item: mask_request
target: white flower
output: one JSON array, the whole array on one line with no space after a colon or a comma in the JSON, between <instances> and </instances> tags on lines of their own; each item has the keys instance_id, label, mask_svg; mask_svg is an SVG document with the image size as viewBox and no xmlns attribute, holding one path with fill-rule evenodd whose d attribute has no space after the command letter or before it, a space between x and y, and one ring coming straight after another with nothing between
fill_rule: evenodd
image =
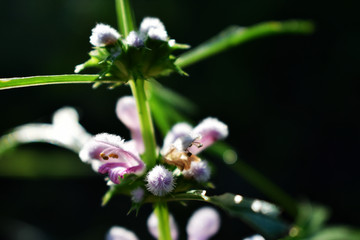
<instances>
[{"instance_id":1,"label":"white flower","mask_svg":"<svg viewBox=\"0 0 360 240\"><path fill-rule=\"evenodd\" d=\"M92 34L90 37L90 43L95 46L98 47L114 44L120 38L120 34L113 28L108 25L100 23L99 22L92 30Z\"/></svg>"},{"instance_id":2,"label":"white flower","mask_svg":"<svg viewBox=\"0 0 360 240\"><path fill-rule=\"evenodd\" d=\"M141 38L145 39L148 35L151 39L166 41L168 37L167 33L163 24L158 18L151 17L147 17L143 19L140 25L140 34Z\"/></svg>"},{"instance_id":3,"label":"white flower","mask_svg":"<svg viewBox=\"0 0 360 240\"><path fill-rule=\"evenodd\" d=\"M131 46L136 47L142 47L144 44L143 39L141 39L137 32L133 31L131 31L127 37L126 39L126 43Z\"/></svg>"},{"instance_id":4,"label":"white flower","mask_svg":"<svg viewBox=\"0 0 360 240\"><path fill-rule=\"evenodd\" d=\"M122 227L117 226L113 226L109 231L106 237L106 240L138 240L137 236L132 232Z\"/></svg>"}]
</instances>

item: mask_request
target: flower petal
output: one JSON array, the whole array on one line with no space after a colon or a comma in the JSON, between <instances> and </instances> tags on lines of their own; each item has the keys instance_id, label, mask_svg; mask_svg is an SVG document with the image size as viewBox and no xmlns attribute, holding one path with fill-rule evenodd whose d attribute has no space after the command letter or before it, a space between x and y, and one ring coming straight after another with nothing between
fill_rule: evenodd
<instances>
[{"instance_id":1,"label":"flower petal","mask_svg":"<svg viewBox=\"0 0 360 240\"><path fill-rule=\"evenodd\" d=\"M137 111L136 103L135 99L131 96L126 96L119 99L116 106L116 113L118 117L129 130L130 130L132 139L135 141L137 151L140 153L144 153L144 145L141 133L140 123Z\"/></svg>"},{"instance_id":2,"label":"flower petal","mask_svg":"<svg viewBox=\"0 0 360 240\"><path fill-rule=\"evenodd\" d=\"M185 178L193 178L198 182L205 182L209 180L211 171L208 165L207 161L199 161L195 162L196 161L192 162L191 163L190 169L186 170L182 170L184 171L182 172Z\"/></svg>"},{"instance_id":3,"label":"flower petal","mask_svg":"<svg viewBox=\"0 0 360 240\"><path fill-rule=\"evenodd\" d=\"M53 116L53 128L55 132L54 135L59 142L66 146L70 146L75 149L79 151L82 147L92 136L79 124L79 117L77 112L74 108L70 107L63 107L55 112Z\"/></svg>"},{"instance_id":4,"label":"flower petal","mask_svg":"<svg viewBox=\"0 0 360 240\"><path fill-rule=\"evenodd\" d=\"M126 38L126 43L130 46L138 48L144 46L144 42L143 41L139 36L137 32L133 31L132 30Z\"/></svg>"},{"instance_id":5,"label":"flower petal","mask_svg":"<svg viewBox=\"0 0 360 240\"><path fill-rule=\"evenodd\" d=\"M206 240L208 239L217 233L220 227L220 217L216 210L210 207L204 207L193 213L193 214L189 220L187 226L186 230L188 235L188 239L191 240Z\"/></svg>"},{"instance_id":6,"label":"flower petal","mask_svg":"<svg viewBox=\"0 0 360 240\"><path fill-rule=\"evenodd\" d=\"M163 23L157 18L153 17L147 17L143 19L140 25L140 33L144 34L148 34L149 30L152 29L157 29L165 31L165 27Z\"/></svg>"},{"instance_id":7,"label":"flower petal","mask_svg":"<svg viewBox=\"0 0 360 240\"><path fill-rule=\"evenodd\" d=\"M123 177L125 173L126 174L132 173L137 174L142 174L145 169L145 164L140 159L137 152L134 152L134 150L118 136L105 133L97 135L90 140L82 149L79 154L82 161L92 163L94 170L104 174L104 173L108 173L111 180L115 183L119 183L119 177Z\"/></svg>"},{"instance_id":8,"label":"flower petal","mask_svg":"<svg viewBox=\"0 0 360 240\"><path fill-rule=\"evenodd\" d=\"M90 43L95 46L98 47L114 44L120 37L120 34L113 28L108 25L100 23L99 22L92 30L92 34L90 37Z\"/></svg>"},{"instance_id":9,"label":"flower petal","mask_svg":"<svg viewBox=\"0 0 360 240\"><path fill-rule=\"evenodd\" d=\"M242 239L245 240L265 240L265 238L258 234Z\"/></svg>"},{"instance_id":10,"label":"flower petal","mask_svg":"<svg viewBox=\"0 0 360 240\"><path fill-rule=\"evenodd\" d=\"M130 173L137 174L141 174L143 173L145 168L144 167L145 165L141 162L139 165L131 166L126 163L106 163L100 166L98 170L98 172L103 174L108 173L110 179L113 183L118 184L120 183L119 178L123 178L125 174L132 174Z\"/></svg>"},{"instance_id":11,"label":"flower petal","mask_svg":"<svg viewBox=\"0 0 360 240\"><path fill-rule=\"evenodd\" d=\"M189 124L185 123L179 123L175 125L174 125L170 131L167 134L164 140L164 143L161 151L162 155L166 155L171 149L171 147L175 142L178 138L179 139L183 138L182 145L184 145L183 142L190 138L191 138L191 134L192 128Z\"/></svg>"},{"instance_id":12,"label":"flower petal","mask_svg":"<svg viewBox=\"0 0 360 240\"><path fill-rule=\"evenodd\" d=\"M138 237L132 232L122 227L117 226L113 226L109 231L106 237L106 240L138 240Z\"/></svg>"},{"instance_id":13,"label":"flower petal","mask_svg":"<svg viewBox=\"0 0 360 240\"><path fill-rule=\"evenodd\" d=\"M220 121L214 118L205 118L199 125L195 127L192 133L194 135L200 135L201 137L197 142L201 143L202 147L195 146L195 145L190 148L189 149L190 153L197 154L206 148L211 145L216 141L224 138L227 137L228 133L228 129L227 125Z\"/></svg>"}]
</instances>

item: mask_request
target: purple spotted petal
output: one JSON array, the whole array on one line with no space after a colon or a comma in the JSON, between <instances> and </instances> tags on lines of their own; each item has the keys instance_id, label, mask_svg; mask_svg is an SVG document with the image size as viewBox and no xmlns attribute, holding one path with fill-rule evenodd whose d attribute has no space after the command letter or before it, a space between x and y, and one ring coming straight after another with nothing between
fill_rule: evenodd
<instances>
[{"instance_id":1,"label":"purple spotted petal","mask_svg":"<svg viewBox=\"0 0 360 240\"><path fill-rule=\"evenodd\" d=\"M137 174L142 174L145 168L145 164L141 161L137 153L132 149L130 144L125 143L119 136L103 133L95 136L87 143L85 145L80 152L80 158L85 162L91 163L94 169L103 174L107 173L110 177L111 181L117 184L119 183L119 178L123 178L124 174L128 174L132 173Z\"/></svg>"},{"instance_id":2,"label":"purple spotted petal","mask_svg":"<svg viewBox=\"0 0 360 240\"><path fill-rule=\"evenodd\" d=\"M129 164L121 163L106 163L102 165L99 168L98 172L104 174L108 173L110 180L116 184L119 184L120 182L119 178L123 178L125 174L139 174L143 173L144 168L144 164L142 163L138 165L134 166L130 166Z\"/></svg>"},{"instance_id":3,"label":"purple spotted petal","mask_svg":"<svg viewBox=\"0 0 360 240\"><path fill-rule=\"evenodd\" d=\"M196 155L197 154L205 149L216 141L224 138L227 137L228 133L228 129L227 125L214 118L206 118L198 125L194 128L192 134L195 135L200 135L201 137L197 142L201 143L202 147L198 148L198 147L194 145L190 148L189 149L190 152Z\"/></svg>"},{"instance_id":4,"label":"purple spotted petal","mask_svg":"<svg viewBox=\"0 0 360 240\"><path fill-rule=\"evenodd\" d=\"M140 153L144 153L144 145L141 133L140 123L138 115L137 110L135 99L131 96L126 96L119 99L116 106L116 113L118 117L129 130L130 130L132 139L135 141L137 151Z\"/></svg>"},{"instance_id":5,"label":"purple spotted petal","mask_svg":"<svg viewBox=\"0 0 360 240\"><path fill-rule=\"evenodd\" d=\"M204 207L193 213L193 214L189 220L187 226L186 230L188 235L188 240L206 240L208 239L217 233L220 227L220 217L216 210L212 208L208 207Z\"/></svg>"}]
</instances>

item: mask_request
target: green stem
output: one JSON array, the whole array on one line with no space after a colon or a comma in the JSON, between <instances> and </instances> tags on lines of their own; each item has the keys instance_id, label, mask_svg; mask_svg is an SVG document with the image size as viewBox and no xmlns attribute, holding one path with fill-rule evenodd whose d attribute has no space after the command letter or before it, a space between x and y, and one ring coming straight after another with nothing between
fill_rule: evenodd
<instances>
[{"instance_id":1,"label":"green stem","mask_svg":"<svg viewBox=\"0 0 360 240\"><path fill-rule=\"evenodd\" d=\"M145 151L142 157L147 166L148 169L151 169L156 163L157 154L156 149L156 144L155 139L154 130L149 104L146 94L145 89L145 80L141 79L131 80L129 82L133 95L136 100L136 103L140 122L141 130L142 135L145 149Z\"/></svg>"},{"instance_id":2,"label":"green stem","mask_svg":"<svg viewBox=\"0 0 360 240\"><path fill-rule=\"evenodd\" d=\"M159 236L159 240L171 240L170 226L169 219L169 214L167 204L166 202L156 202L154 205L154 211L158 219L158 226Z\"/></svg>"},{"instance_id":3,"label":"green stem","mask_svg":"<svg viewBox=\"0 0 360 240\"><path fill-rule=\"evenodd\" d=\"M129 0L115 0L116 10L118 22L120 33L126 36L134 29L134 20L130 4Z\"/></svg>"}]
</instances>

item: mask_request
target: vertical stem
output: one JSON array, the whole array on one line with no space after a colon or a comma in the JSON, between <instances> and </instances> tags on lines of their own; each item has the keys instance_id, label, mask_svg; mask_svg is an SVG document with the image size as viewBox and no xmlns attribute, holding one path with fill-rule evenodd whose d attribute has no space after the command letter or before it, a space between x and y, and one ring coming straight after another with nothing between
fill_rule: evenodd
<instances>
[{"instance_id":1,"label":"vertical stem","mask_svg":"<svg viewBox=\"0 0 360 240\"><path fill-rule=\"evenodd\" d=\"M169 220L169 214L166 202L158 202L154 204L154 211L158 219L158 226L159 236L159 240L171 240L171 236Z\"/></svg>"},{"instance_id":2,"label":"vertical stem","mask_svg":"<svg viewBox=\"0 0 360 240\"><path fill-rule=\"evenodd\" d=\"M141 130L142 135L145 149L145 151L143 155L143 159L146 164L148 169L152 168L156 163L157 154L156 149L156 145L154 133L154 129L148 100L146 96L145 89L145 81L142 79L137 79L135 80L130 80L129 82L133 95L136 100L136 103L140 122Z\"/></svg>"},{"instance_id":3,"label":"vertical stem","mask_svg":"<svg viewBox=\"0 0 360 240\"><path fill-rule=\"evenodd\" d=\"M118 26L121 34L122 34L126 37L129 33L131 31L134 29L134 21L132 11L129 0L115 0L116 10L118 22Z\"/></svg>"},{"instance_id":4,"label":"vertical stem","mask_svg":"<svg viewBox=\"0 0 360 240\"><path fill-rule=\"evenodd\" d=\"M137 79L135 80L129 80L129 84L136 102L140 122L141 130L145 151L142 157L147 166L150 170L156 163L157 154L156 149L156 145L153 124L148 100L146 96L145 87L145 81L142 79ZM118 22L120 33L126 36L134 29L134 22L129 0L115 0L117 16L118 16ZM171 240L169 218L169 214L166 202L158 202L154 204L154 210L158 219L159 233L159 240Z\"/></svg>"}]
</instances>

